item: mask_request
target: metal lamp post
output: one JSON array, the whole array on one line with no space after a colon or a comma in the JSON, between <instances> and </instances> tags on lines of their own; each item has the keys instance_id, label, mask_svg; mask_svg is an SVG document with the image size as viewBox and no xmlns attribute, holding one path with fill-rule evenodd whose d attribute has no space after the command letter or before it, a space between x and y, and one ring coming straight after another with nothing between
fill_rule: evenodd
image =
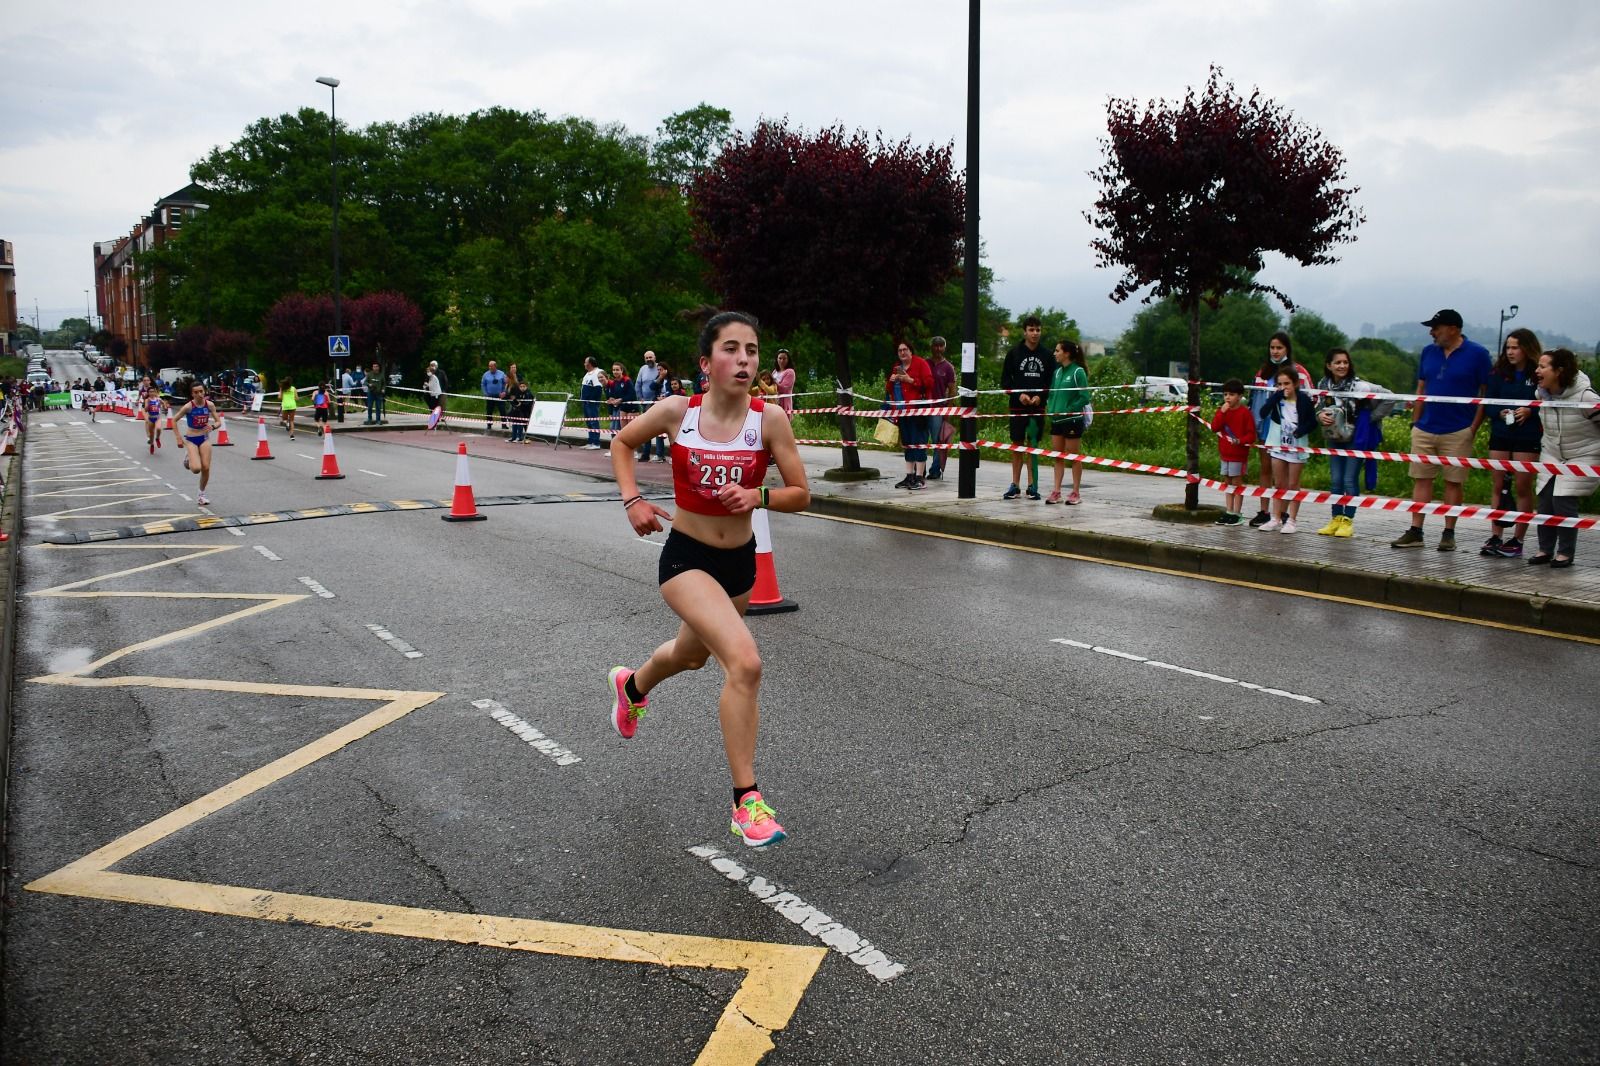
<instances>
[{"instance_id":1,"label":"metal lamp post","mask_svg":"<svg viewBox=\"0 0 1600 1066\"><path fill-rule=\"evenodd\" d=\"M1495 351L1497 356L1503 350L1504 328L1505 323L1513 319L1517 316L1519 309L1518 305L1514 304L1509 306L1509 313L1504 309L1501 310L1500 315L1499 334Z\"/></svg>"},{"instance_id":2,"label":"metal lamp post","mask_svg":"<svg viewBox=\"0 0 1600 1066\"><path fill-rule=\"evenodd\" d=\"M979 149L980 61L979 32L981 25L981 0L969 0L968 30L967 121L964 253L963 332L959 395L962 406L976 410L978 377L976 366L979 314ZM963 417L961 421L958 475L958 499L975 498L979 454L976 448L977 426L975 417Z\"/></svg>"},{"instance_id":3,"label":"metal lamp post","mask_svg":"<svg viewBox=\"0 0 1600 1066\"><path fill-rule=\"evenodd\" d=\"M336 143L336 91L341 79L329 76L315 78L317 83L328 87L330 91L330 161L332 196L331 202L332 220L331 230L333 281L332 294L335 334L343 334L338 220L339 215L338 162ZM343 403L337 406L339 421L343 421Z\"/></svg>"}]
</instances>

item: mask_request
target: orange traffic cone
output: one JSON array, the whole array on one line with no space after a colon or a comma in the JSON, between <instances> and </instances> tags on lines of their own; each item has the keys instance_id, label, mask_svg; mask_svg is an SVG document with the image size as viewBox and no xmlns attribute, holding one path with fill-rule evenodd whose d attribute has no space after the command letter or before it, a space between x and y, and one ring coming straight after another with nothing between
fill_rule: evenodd
<instances>
[{"instance_id":1,"label":"orange traffic cone","mask_svg":"<svg viewBox=\"0 0 1600 1066\"><path fill-rule=\"evenodd\" d=\"M316 480L325 480L342 479L346 477L339 471L335 454L331 427L324 426L323 436L324 444L321 472L316 476Z\"/></svg>"},{"instance_id":2,"label":"orange traffic cone","mask_svg":"<svg viewBox=\"0 0 1600 1066\"><path fill-rule=\"evenodd\" d=\"M772 548L768 513L764 508L752 512L752 523L756 540L756 579L750 598L746 614L762 614L791 612L800 609L798 604L783 597L779 587L772 559Z\"/></svg>"},{"instance_id":3,"label":"orange traffic cone","mask_svg":"<svg viewBox=\"0 0 1600 1066\"><path fill-rule=\"evenodd\" d=\"M258 419L258 437L256 453L252 456L252 460L271 460L275 457L270 453L265 417Z\"/></svg>"},{"instance_id":4,"label":"orange traffic cone","mask_svg":"<svg viewBox=\"0 0 1600 1066\"><path fill-rule=\"evenodd\" d=\"M224 447L233 446L227 431L225 417L219 417L219 431L216 439L213 444L214 447Z\"/></svg>"},{"instance_id":5,"label":"orange traffic cone","mask_svg":"<svg viewBox=\"0 0 1600 1066\"><path fill-rule=\"evenodd\" d=\"M173 417L170 411L169 411L166 422L165 429L168 431L175 431Z\"/></svg>"},{"instance_id":6,"label":"orange traffic cone","mask_svg":"<svg viewBox=\"0 0 1600 1066\"><path fill-rule=\"evenodd\" d=\"M446 521L453 522L486 520L487 516L477 511L470 479L466 444L463 440L458 446L458 456L451 512L441 518Z\"/></svg>"}]
</instances>

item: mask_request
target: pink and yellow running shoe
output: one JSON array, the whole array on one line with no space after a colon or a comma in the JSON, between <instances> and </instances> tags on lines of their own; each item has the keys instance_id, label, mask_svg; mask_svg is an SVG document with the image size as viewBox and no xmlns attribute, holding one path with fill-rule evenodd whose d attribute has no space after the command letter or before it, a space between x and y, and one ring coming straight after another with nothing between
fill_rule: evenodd
<instances>
[{"instance_id":1,"label":"pink and yellow running shoe","mask_svg":"<svg viewBox=\"0 0 1600 1066\"><path fill-rule=\"evenodd\" d=\"M745 845L754 848L763 848L777 844L786 838L786 832L776 819L775 813L765 802L759 792L753 791L745 794L740 803L733 807L730 831L740 837Z\"/></svg>"},{"instance_id":2,"label":"pink and yellow running shoe","mask_svg":"<svg viewBox=\"0 0 1600 1066\"><path fill-rule=\"evenodd\" d=\"M619 736L629 740L636 734L638 720L647 714L648 700L645 699L636 704L629 701L625 689L626 682L633 675L634 671L620 666L612 669L609 674L610 688L613 703L610 715L611 724Z\"/></svg>"}]
</instances>

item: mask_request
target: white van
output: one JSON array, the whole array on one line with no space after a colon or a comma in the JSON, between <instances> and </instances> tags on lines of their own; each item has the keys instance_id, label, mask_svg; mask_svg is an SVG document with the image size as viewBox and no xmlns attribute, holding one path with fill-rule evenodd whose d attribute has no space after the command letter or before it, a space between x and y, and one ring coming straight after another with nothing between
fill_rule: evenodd
<instances>
[{"instance_id":1,"label":"white van","mask_svg":"<svg viewBox=\"0 0 1600 1066\"><path fill-rule=\"evenodd\" d=\"M157 374L157 382L165 388L169 389L181 378L186 376L187 372L181 368L167 367L159 370Z\"/></svg>"},{"instance_id":2,"label":"white van","mask_svg":"<svg viewBox=\"0 0 1600 1066\"><path fill-rule=\"evenodd\" d=\"M1187 403L1188 383L1184 378L1172 377L1140 376L1135 379L1134 385L1141 389L1144 398L1169 403Z\"/></svg>"}]
</instances>

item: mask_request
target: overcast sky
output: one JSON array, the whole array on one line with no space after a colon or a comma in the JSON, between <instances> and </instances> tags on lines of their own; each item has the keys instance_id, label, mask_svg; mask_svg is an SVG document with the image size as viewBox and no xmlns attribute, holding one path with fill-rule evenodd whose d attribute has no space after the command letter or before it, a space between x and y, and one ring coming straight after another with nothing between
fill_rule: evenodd
<instances>
[{"instance_id":1,"label":"overcast sky","mask_svg":"<svg viewBox=\"0 0 1600 1066\"><path fill-rule=\"evenodd\" d=\"M983 13L982 232L1005 306L1062 306L1093 335L1115 336L1137 306L1108 300L1115 277L1094 267L1086 222L1108 97L1177 98L1216 62L1244 93L1257 86L1344 150L1368 220L1339 264L1311 269L1274 265L1269 279L1352 334L1452 307L1494 331L1501 307L1520 304L1519 324L1569 334L1592 346L1600 332L1600 5L1591 0L1408 2L1401 0L1146 0L991 3ZM810 129L837 123L954 147L964 161L967 5L953 0L787 3L687 3L299 0L236 6L74 0L73 4L9 3L0 166L0 236L14 242L19 306L45 326L84 311L84 289L92 287L92 242L123 235L157 198L185 186L190 163L258 118L329 102L317 75L339 76L339 118L357 126L429 111L462 113L492 106L580 115L650 134L665 116L704 101L730 110L738 127L781 115Z\"/></svg>"}]
</instances>

